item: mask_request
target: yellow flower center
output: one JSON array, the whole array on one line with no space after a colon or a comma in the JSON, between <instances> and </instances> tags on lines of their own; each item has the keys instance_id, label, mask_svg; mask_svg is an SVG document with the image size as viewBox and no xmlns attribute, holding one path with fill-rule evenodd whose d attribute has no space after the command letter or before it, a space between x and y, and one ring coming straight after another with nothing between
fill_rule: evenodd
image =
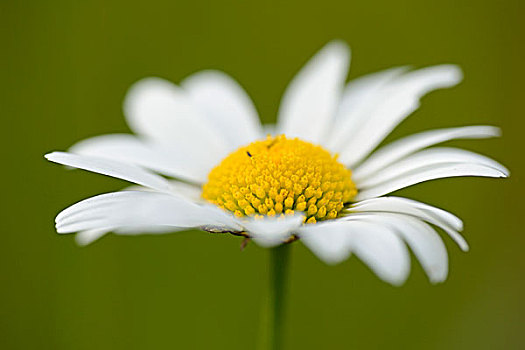
<instances>
[{"instance_id":1,"label":"yellow flower center","mask_svg":"<svg viewBox=\"0 0 525 350\"><path fill-rule=\"evenodd\" d=\"M202 195L204 199L234 213L237 216L269 216L294 214L296 211L305 213L307 223L315 223L316 221L336 218L344 207L358 192L351 178L351 171L338 162L337 158L321 147L298 139L288 139L283 135L276 137L269 137L265 140L254 142L233 152L209 173L208 181L203 187Z\"/></svg>"}]
</instances>

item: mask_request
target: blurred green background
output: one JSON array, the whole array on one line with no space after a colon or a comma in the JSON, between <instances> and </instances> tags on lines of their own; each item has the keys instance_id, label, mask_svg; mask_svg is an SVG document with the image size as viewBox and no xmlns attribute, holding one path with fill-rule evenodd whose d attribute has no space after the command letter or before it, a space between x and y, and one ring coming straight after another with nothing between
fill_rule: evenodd
<instances>
[{"instance_id":1,"label":"blurred green background","mask_svg":"<svg viewBox=\"0 0 525 350\"><path fill-rule=\"evenodd\" d=\"M523 105L525 9L524 1L418 1L258 1L47 1L1 0L0 5L0 107L4 123L2 139L2 233L0 237L0 349L255 349L259 332L259 310L267 285L268 251L252 245L240 253L238 238L197 232L135 237L109 236L86 248L77 247L72 235L58 236L52 224L57 211L85 197L122 188L125 182L80 171L69 172L42 159L45 152L65 149L79 139L99 134L128 131L121 112L121 103L127 88L142 76L157 75L177 82L190 73L207 68L223 69L239 80L253 98L264 121L274 122L279 99L289 79L316 50L335 37L349 42L353 51L350 78L396 65L411 64L417 67L440 63L457 63L464 69L466 80L455 89L438 91L425 98L422 107L397 129L390 139L429 128L488 123L504 127L503 139L454 142L460 146L493 156L511 169L513 177L504 181L485 179L452 179L427 183L399 192L455 212L463 218L471 252L464 254L446 237L450 258L450 274L446 284L430 286L417 262L406 285L398 289L381 282L356 258L334 267L325 266L301 244L294 244L286 341L287 349L517 349L525 346L523 198Z\"/></svg>"}]
</instances>

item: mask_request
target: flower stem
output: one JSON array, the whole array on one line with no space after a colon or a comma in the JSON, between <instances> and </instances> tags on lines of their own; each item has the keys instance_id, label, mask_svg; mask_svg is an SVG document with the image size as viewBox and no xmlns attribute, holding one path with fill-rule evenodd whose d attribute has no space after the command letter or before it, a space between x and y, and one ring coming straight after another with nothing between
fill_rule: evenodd
<instances>
[{"instance_id":1,"label":"flower stem","mask_svg":"<svg viewBox=\"0 0 525 350\"><path fill-rule=\"evenodd\" d=\"M268 341L268 349L273 350L281 350L283 346L284 322L286 303L286 287L288 268L288 264L291 246L290 244L284 244L271 249L270 254L270 282L268 310L269 316L267 321Z\"/></svg>"}]
</instances>

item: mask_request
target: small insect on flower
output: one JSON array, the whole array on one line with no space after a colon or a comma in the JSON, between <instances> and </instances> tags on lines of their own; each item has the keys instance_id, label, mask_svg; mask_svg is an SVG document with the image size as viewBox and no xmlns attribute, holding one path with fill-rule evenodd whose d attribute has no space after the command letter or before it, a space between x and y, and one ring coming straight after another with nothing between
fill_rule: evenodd
<instances>
[{"instance_id":1,"label":"small insect on flower","mask_svg":"<svg viewBox=\"0 0 525 350\"><path fill-rule=\"evenodd\" d=\"M331 264L342 262L353 253L360 258L383 280L396 285L402 284L410 272L410 257L407 246L412 250L432 283L444 281L449 273L446 247L436 229L441 229L465 251L469 248L461 233L463 226L461 220L449 212L414 200L386 195L400 189L434 179L462 176L507 177L509 173L504 166L485 156L457 148L433 146L450 140L499 137L500 129L490 126L455 127L421 132L377 148L390 132L419 106L421 97L432 90L451 87L459 83L463 77L460 69L453 65L441 65L411 71L405 67L389 69L345 83L351 53L343 42L331 42L313 57L291 82L282 99L276 126L260 125L255 107L246 93L232 78L218 71L205 71L189 76L178 86L159 78L147 78L136 83L129 91L124 102L124 111L129 125L136 135L117 134L94 137L73 145L68 152L55 152L45 155L49 161L126 180L136 185L121 191L104 194L84 200L62 211L55 220L58 233L76 233L79 244L87 244L110 232L125 235L144 233L164 233L196 228L212 232L228 232L246 237L263 246L273 246L300 241L322 260Z\"/></svg>"}]
</instances>

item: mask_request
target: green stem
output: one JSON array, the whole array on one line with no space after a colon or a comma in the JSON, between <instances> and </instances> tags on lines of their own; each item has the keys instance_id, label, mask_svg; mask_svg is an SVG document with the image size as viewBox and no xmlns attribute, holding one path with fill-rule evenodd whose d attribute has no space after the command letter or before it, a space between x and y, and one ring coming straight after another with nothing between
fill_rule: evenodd
<instances>
[{"instance_id":1,"label":"green stem","mask_svg":"<svg viewBox=\"0 0 525 350\"><path fill-rule=\"evenodd\" d=\"M268 323L268 349L275 350L281 350L283 346L284 322L286 303L286 287L288 268L288 264L291 246L290 244L284 244L271 249L270 254L270 282L268 312L269 312Z\"/></svg>"}]
</instances>

